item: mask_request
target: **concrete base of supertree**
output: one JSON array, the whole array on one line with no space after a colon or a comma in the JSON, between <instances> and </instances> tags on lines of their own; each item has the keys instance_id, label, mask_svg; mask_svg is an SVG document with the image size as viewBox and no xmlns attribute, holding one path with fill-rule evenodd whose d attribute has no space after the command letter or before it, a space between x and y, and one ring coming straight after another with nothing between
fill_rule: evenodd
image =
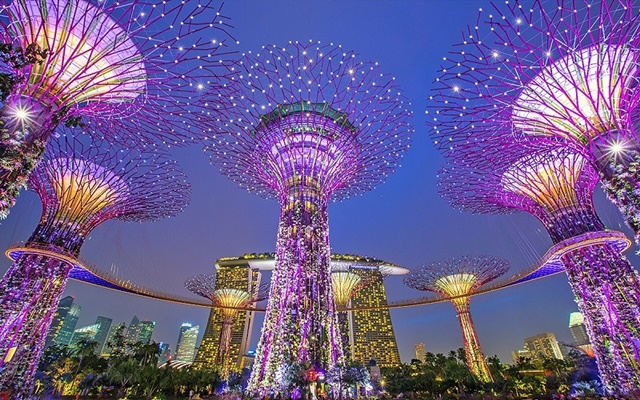
<instances>
[{"instance_id":1,"label":"concrete base of supertree","mask_svg":"<svg viewBox=\"0 0 640 400\"><path fill-rule=\"evenodd\" d=\"M29 255L25 254L18 257L5 275L1 283L2 293L0 300L0 371L0 391L10 390L15 398L27 398L33 390L33 379L45 342L48 331L51 324L61 295L66 285L67 277L71 267L68 263L38 255Z\"/></svg>"},{"instance_id":2,"label":"concrete base of supertree","mask_svg":"<svg viewBox=\"0 0 640 400\"><path fill-rule=\"evenodd\" d=\"M259 397L282 394L282 384L278 378L292 365L308 364L326 370L342 359L342 348L337 324L331 278L327 210L326 204L313 204L307 201L294 200L283 205L276 248L276 267L273 274L265 320L248 388L249 393Z\"/></svg>"},{"instance_id":3,"label":"concrete base of supertree","mask_svg":"<svg viewBox=\"0 0 640 400\"><path fill-rule=\"evenodd\" d=\"M640 280L638 274L625 257L620 255L618 251L609 245L598 245L590 247L586 247L564 255L562 259L565 265L570 284L576 297L576 302L585 319L585 323L598 365L602 381L607 391L611 394L625 395L640 387Z\"/></svg>"}]
</instances>

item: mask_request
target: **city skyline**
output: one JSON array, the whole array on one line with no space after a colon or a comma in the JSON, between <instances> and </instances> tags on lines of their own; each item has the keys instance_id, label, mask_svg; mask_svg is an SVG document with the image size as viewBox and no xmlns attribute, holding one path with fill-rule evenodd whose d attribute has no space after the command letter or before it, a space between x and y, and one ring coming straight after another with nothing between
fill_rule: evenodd
<instances>
[{"instance_id":1,"label":"city skyline","mask_svg":"<svg viewBox=\"0 0 640 400\"><path fill-rule=\"evenodd\" d=\"M332 251L362 253L413 268L431 260L463 253L484 252L507 257L517 271L531 264L549 245L538 223L528 216L472 216L454 211L436 194L435 174L442 161L427 139L423 121L424 101L438 65L467 23L472 23L479 7L489 3L414 2L401 11L386 2L364 10L353 2L344 6L358 15L348 31L340 27L330 34L324 33L318 23L306 21L307 30L272 29L296 18L291 16L314 12L323 17L330 13L315 5L292 3L266 20L257 16L268 12L271 3L252 4L251 11L243 10L248 3L240 1L236 4L226 3L224 9L236 27L241 51L259 48L267 43L314 39L341 44L379 62L392 72L414 103L414 123L418 132L402 166L386 184L365 196L331 206ZM218 174L197 147L176 152L194 186L193 204L181 215L169 221L130 227L109 224L98 229L87 243L83 256L108 271L114 263L119 272L135 281L182 294L182 282L191 275L211 272L215 259L228 254L241 254L248 249L270 252L274 251L278 206L244 193ZM567 314L577 310L564 276L556 276L474 298L474 317L486 356L498 354L503 361L510 362L510 351L521 346L522 339L538 332L551 331L562 341L571 341L571 334L567 327ZM129 321L135 312L141 319L157 321L153 339L170 343L175 348L173 333L184 321L205 327L209 310L170 304L117 293L71 281L64 295L75 295L77 303L84 307L77 326L90 325L99 314L117 321ZM430 352L445 352L463 345L450 303L433 305L391 311L402 361L409 363L415 342L428 338ZM23 193L8 219L2 225L0 243L4 248L18 240L24 240L35 225L39 206L31 194ZM419 293L403 287L401 279L389 278L385 284L390 300L421 297ZM621 229L624 221L598 192L596 202L610 228ZM127 273L124 266L134 264L136 250L150 260L139 264L142 271ZM258 315L250 348L254 349L263 318ZM375 26L385 26L384 32L375 32ZM0 267L3 273L9 263L5 260ZM403 42L416 40L411 49ZM638 265L637 256L630 256L632 263ZM341 21L345 16L329 14ZM357 29L363 34L347 34Z\"/></svg>"}]
</instances>

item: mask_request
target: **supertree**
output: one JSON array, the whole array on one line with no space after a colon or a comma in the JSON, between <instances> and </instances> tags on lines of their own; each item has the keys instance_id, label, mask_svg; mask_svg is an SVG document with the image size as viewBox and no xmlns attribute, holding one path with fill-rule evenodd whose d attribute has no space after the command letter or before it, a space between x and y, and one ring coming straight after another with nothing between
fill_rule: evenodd
<instances>
[{"instance_id":1,"label":"supertree","mask_svg":"<svg viewBox=\"0 0 640 400\"><path fill-rule=\"evenodd\" d=\"M217 350L215 362L220 369L221 377L226 380L228 378L231 366L229 353L231 342L232 328L238 314L255 303L266 299L268 292L268 285L260 285L251 291L234 288L224 282L216 281L216 274L201 274L188 279L185 283L186 288L193 293L210 300L213 307L218 307L222 314L222 325Z\"/></svg>"},{"instance_id":2,"label":"supertree","mask_svg":"<svg viewBox=\"0 0 640 400\"><path fill-rule=\"evenodd\" d=\"M410 272L404 279L405 285L418 290L435 292L450 299L455 307L462 332L467 364L471 372L479 379L484 382L493 381L491 373L485 359L470 313L470 298L477 289L501 276L511 267L507 260L497 257L482 255L480 256L466 256L447 258L423 266Z\"/></svg>"},{"instance_id":3,"label":"supertree","mask_svg":"<svg viewBox=\"0 0 640 400\"><path fill-rule=\"evenodd\" d=\"M605 229L594 209L592 195L599 176L582 155L568 148L529 140L519 143L513 143L509 134L505 134L501 142L497 136L489 142L475 142L476 150L467 149L459 153L441 173L439 183L443 196L448 199L454 208L475 213L507 213L525 210L542 222L555 245L562 249L558 255L563 264L577 304L585 319L585 323L593 348L603 382L608 391L615 394L623 394L640 388L640 289L638 274L621 252L625 245L619 235Z\"/></svg>"},{"instance_id":4,"label":"supertree","mask_svg":"<svg viewBox=\"0 0 640 400\"><path fill-rule=\"evenodd\" d=\"M341 359L342 353L336 321L331 275L327 209L329 201L345 198L371 189L393 172L409 145L409 134L413 131L408 121L411 114L392 77L382 72L377 63L361 61L354 52L345 50L339 46L311 41L307 43L292 42L282 47L268 45L255 55L249 53L238 62L234 79L235 97L230 120L221 127L222 133L213 137L205 148L222 172L247 189L265 197L279 199L281 210L276 247L276 267L273 275L265 321L249 386L250 392L260 395L279 392L278 378L290 364L312 363L317 368L328 368Z\"/></svg>"},{"instance_id":5,"label":"supertree","mask_svg":"<svg viewBox=\"0 0 640 400\"><path fill-rule=\"evenodd\" d=\"M91 231L106 220L117 219L124 221L150 221L178 214L188 203L190 188L177 164L167 156L156 151L140 150L118 150L108 147L103 143L63 137L49 144L43 160L31 175L28 186L40 196L43 209L40 222L26 244L9 253L14 261L0 284L0 390L13 389L18 397L27 396L31 389L31 384L59 298L65 287L69 271L74 267L82 245Z\"/></svg>"},{"instance_id":6,"label":"supertree","mask_svg":"<svg viewBox=\"0 0 640 400\"><path fill-rule=\"evenodd\" d=\"M636 241L640 241L640 145L636 131L640 100L638 81L640 77L640 3L632 0L608 0L596 2L590 0L526 1L517 0L482 8L476 22L463 33L463 39L445 59L435 86L436 97L447 97L448 105L438 101L432 113L436 144L447 151L478 137L471 126L481 124L509 124L514 135L554 138L570 143L592 163L598 172L607 195L624 213L628 223L636 233ZM465 115L460 116L461 107L466 107ZM455 131L448 121L455 119Z\"/></svg>"},{"instance_id":7,"label":"supertree","mask_svg":"<svg viewBox=\"0 0 640 400\"><path fill-rule=\"evenodd\" d=\"M205 121L216 116L223 108L225 67L229 38L227 20L211 0L178 1L108 0L103 1L67 0L5 0L0 2L0 157L0 217L5 217L44 151L46 143L58 125L77 126L98 138L131 146L130 142L157 142L166 146L183 145L203 136L209 131ZM219 94L210 102L199 101L204 91Z\"/></svg>"}]
</instances>

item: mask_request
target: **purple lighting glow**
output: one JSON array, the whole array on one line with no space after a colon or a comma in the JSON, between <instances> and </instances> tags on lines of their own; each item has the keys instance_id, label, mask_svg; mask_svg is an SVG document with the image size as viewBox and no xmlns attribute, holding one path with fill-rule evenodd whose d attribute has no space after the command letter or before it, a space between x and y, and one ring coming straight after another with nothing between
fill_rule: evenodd
<instances>
[{"instance_id":1,"label":"purple lighting glow","mask_svg":"<svg viewBox=\"0 0 640 400\"><path fill-rule=\"evenodd\" d=\"M29 185L40 197L43 208L41 220L22 250L14 255L16 259L0 283L0 367L5 368L0 379L0 390L13 389L16 396L28 396L32 389L32 381L60 296L64 290L68 276L86 238L93 229L106 220L115 219L126 221L150 221L175 215L188 204L190 187L176 163L163 154L151 151L113 150L98 142L86 143L64 137L50 143L43 160L30 177Z\"/></svg>"},{"instance_id":2,"label":"purple lighting glow","mask_svg":"<svg viewBox=\"0 0 640 400\"><path fill-rule=\"evenodd\" d=\"M477 139L471 127L485 124L509 126L515 137L524 136L552 139L574 148L595 166L607 195L623 213L640 242L640 144L636 133L640 99L639 81L640 45L640 3L630 0L592 2L588 0L547 2L538 0L532 2L514 1L494 5L480 11L476 25L467 29L464 39L444 61L434 89L437 95L448 98L448 104L440 103L429 110L436 146L446 153ZM457 124L455 132L447 121L455 116ZM466 111L460 115L459 110L464 104Z\"/></svg>"},{"instance_id":3,"label":"purple lighting glow","mask_svg":"<svg viewBox=\"0 0 640 400\"><path fill-rule=\"evenodd\" d=\"M115 1L55 0L0 0L0 102L0 123L5 130L0 137L0 217L5 217L44 151L48 140L57 126L77 127L96 138L128 146L158 142L165 146L181 146L201 138L209 131L202 117L215 118L224 109L219 101L201 102L204 91L217 94L219 100L226 96L223 82L229 41L235 43L225 30L229 27L212 0L152 3L136 0Z\"/></svg>"},{"instance_id":4,"label":"purple lighting glow","mask_svg":"<svg viewBox=\"0 0 640 400\"><path fill-rule=\"evenodd\" d=\"M584 245L564 253L560 258L564 266L578 306L584 316L588 334L593 347L603 383L611 394L625 394L640 387L640 350L638 346L640 335L640 280L637 273L612 242L591 243L586 233L606 231L593 206L592 193L598 179L597 173L578 153L531 140L526 144L509 143L511 136L500 137L493 136L490 142L476 142L474 151L470 148L458 152L460 159L451 159L450 164L441 174L439 182L443 196L449 200L454 208L476 213L499 213L523 210L537 217L545 227L555 244L576 239L584 240Z\"/></svg>"},{"instance_id":5,"label":"purple lighting glow","mask_svg":"<svg viewBox=\"0 0 640 400\"><path fill-rule=\"evenodd\" d=\"M376 63L360 61L354 52L344 50L339 46L310 43L290 43L284 47L266 46L257 54L247 54L235 68L234 84L240 94L232 99L231 119L221 127L224 133L211 138L206 149L223 173L247 189L267 198L277 198L282 206L276 246L276 267L273 274L265 321L249 386L250 393L261 395L283 393L281 376L287 365L309 363L326 370L343 360L343 356L332 287L327 207L330 201L343 199L372 189L394 171L409 143L409 135L413 130L408 122L411 112L391 77L381 72Z\"/></svg>"}]
</instances>

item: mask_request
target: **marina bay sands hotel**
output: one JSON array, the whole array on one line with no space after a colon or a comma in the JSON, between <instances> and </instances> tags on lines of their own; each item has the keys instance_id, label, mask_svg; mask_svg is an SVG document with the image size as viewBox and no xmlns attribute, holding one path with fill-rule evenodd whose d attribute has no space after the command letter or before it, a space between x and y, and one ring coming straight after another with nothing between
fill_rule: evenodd
<instances>
[{"instance_id":1,"label":"marina bay sands hotel","mask_svg":"<svg viewBox=\"0 0 640 400\"><path fill-rule=\"evenodd\" d=\"M368 308L388 305L383 281L386 276L407 274L408 269L376 259L351 255L332 254L332 271L354 271L369 282L352 296L350 308L362 310L346 311L348 328L343 341L346 345L345 353L350 355L352 359L366 365L372 359L376 361L377 365L383 367L400 365L400 359L390 314L387 308ZM275 262L273 253L253 254L237 257L219 258L215 264L218 282L224 282L224 287L251 291L261 284L263 272L274 270ZM251 363L252 357L248 354L256 311L244 311L236 318L232 331L230 355L237 368L243 368ZM194 361L194 367L203 368L213 367L222 324L222 315L219 310L212 308L201 343Z\"/></svg>"}]
</instances>

